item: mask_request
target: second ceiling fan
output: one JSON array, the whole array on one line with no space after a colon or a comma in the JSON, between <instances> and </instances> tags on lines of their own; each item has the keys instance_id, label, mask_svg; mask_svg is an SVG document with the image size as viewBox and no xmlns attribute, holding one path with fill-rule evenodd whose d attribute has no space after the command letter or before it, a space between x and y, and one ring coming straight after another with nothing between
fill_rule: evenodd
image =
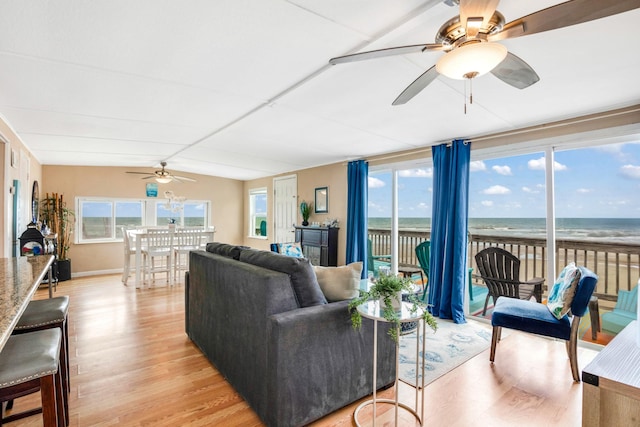
<instances>
[{"instance_id":1,"label":"second ceiling fan","mask_svg":"<svg viewBox=\"0 0 640 427\"><path fill-rule=\"evenodd\" d=\"M431 83L440 74L456 79L471 79L489 72L504 82L519 89L523 89L539 81L538 75L527 63L512 53L497 41L553 30L602 18L632 10L640 7L640 0L573 0L549 7L506 23L503 15L496 10L500 0L449 0L445 3L459 3L460 14L446 22L441 26L435 38L435 43L402 46L364 52L332 58L329 62L333 65L388 56L429 51L445 51L434 65L417 78L393 101L393 105L405 104Z\"/></svg>"}]
</instances>

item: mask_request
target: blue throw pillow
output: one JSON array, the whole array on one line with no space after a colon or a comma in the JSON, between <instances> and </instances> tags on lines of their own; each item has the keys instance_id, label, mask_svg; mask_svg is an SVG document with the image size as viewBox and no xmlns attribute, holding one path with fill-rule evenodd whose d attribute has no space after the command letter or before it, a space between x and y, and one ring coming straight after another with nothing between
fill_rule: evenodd
<instances>
[{"instance_id":1,"label":"blue throw pillow","mask_svg":"<svg viewBox=\"0 0 640 427\"><path fill-rule=\"evenodd\" d=\"M565 267L562 271L551 289L547 302L547 306L553 315L558 319L560 319L566 315L570 310L571 306L581 275L580 269L572 262Z\"/></svg>"},{"instance_id":2,"label":"blue throw pillow","mask_svg":"<svg viewBox=\"0 0 640 427\"><path fill-rule=\"evenodd\" d=\"M301 258L305 258L301 248L300 243L296 242L296 243L278 243L279 249L279 253L283 255Z\"/></svg>"}]
</instances>

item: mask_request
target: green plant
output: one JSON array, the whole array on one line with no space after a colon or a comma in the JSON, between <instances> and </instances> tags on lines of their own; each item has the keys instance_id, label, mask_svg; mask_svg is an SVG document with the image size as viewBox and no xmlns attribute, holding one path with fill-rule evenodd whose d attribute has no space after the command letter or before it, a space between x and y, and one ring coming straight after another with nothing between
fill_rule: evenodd
<instances>
[{"instance_id":1,"label":"green plant","mask_svg":"<svg viewBox=\"0 0 640 427\"><path fill-rule=\"evenodd\" d=\"M70 248L71 236L74 226L75 213L71 210L67 208L63 196L54 193L50 196L48 192L45 197L41 202L41 207L40 214L42 222L50 228L51 232L57 234L58 243L57 244L58 260L64 260L68 259L68 252Z\"/></svg>"},{"instance_id":2,"label":"green plant","mask_svg":"<svg viewBox=\"0 0 640 427\"><path fill-rule=\"evenodd\" d=\"M386 321L394 325L389 331L389 335L397 342L398 338L398 331L400 327L400 318L397 311L392 306L392 298L396 298L401 297L402 291L406 292L408 299L411 304L411 312L415 313L418 309L422 309L422 318L429 327L435 332L437 329L437 324L436 320L427 309L427 305L418 299L412 281L408 278L402 278L391 275L381 275L370 287L368 291L360 290L360 295L352 300L348 305L351 315L352 325L354 329L359 329L362 324L362 317L360 313L357 309L358 306L370 300L379 300L381 304L384 303L382 310L382 315Z\"/></svg>"},{"instance_id":3,"label":"green plant","mask_svg":"<svg viewBox=\"0 0 640 427\"><path fill-rule=\"evenodd\" d=\"M311 202L307 203L306 201L302 201L300 205L300 212L304 222L308 222L308 220L310 216L312 207L312 203Z\"/></svg>"}]
</instances>

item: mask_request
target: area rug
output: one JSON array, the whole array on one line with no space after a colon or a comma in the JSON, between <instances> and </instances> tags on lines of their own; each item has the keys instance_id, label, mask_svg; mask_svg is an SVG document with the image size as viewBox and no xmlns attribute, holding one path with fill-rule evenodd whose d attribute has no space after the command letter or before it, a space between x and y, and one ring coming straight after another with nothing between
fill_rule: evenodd
<instances>
[{"instance_id":1,"label":"area rug","mask_svg":"<svg viewBox=\"0 0 640 427\"><path fill-rule=\"evenodd\" d=\"M449 320L438 319L438 329L435 333L427 327L426 336L425 371L425 385L431 382L490 347L492 331L491 325L468 319L466 324L456 324ZM400 336L399 379L411 385L416 385L416 331ZM504 329L502 339L506 337ZM422 341L418 348L422 350ZM419 356L423 356L421 351Z\"/></svg>"}]
</instances>

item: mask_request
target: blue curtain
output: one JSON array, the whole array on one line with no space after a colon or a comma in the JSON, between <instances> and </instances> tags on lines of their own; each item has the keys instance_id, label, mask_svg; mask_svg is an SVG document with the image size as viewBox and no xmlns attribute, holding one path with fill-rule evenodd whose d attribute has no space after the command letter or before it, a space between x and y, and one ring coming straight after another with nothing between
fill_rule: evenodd
<instances>
[{"instance_id":1,"label":"blue curtain","mask_svg":"<svg viewBox=\"0 0 640 427\"><path fill-rule=\"evenodd\" d=\"M451 319L456 323L465 323L464 308L465 280L467 273L467 262L468 188L470 153L470 143L462 140L455 140L449 147L445 144L432 147L434 167L433 190L433 205L431 231L431 253L429 283L429 303L433 315L445 319Z\"/></svg>"},{"instance_id":2,"label":"blue curtain","mask_svg":"<svg viewBox=\"0 0 640 427\"><path fill-rule=\"evenodd\" d=\"M362 160L349 162L348 167L347 234L346 261L348 263L359 261L363 262L362 278L366 278L368 270L367 261L368 226L367 222L368 216L367 208L368 202L368 163Z\"/></svg>"}]
</instances>

